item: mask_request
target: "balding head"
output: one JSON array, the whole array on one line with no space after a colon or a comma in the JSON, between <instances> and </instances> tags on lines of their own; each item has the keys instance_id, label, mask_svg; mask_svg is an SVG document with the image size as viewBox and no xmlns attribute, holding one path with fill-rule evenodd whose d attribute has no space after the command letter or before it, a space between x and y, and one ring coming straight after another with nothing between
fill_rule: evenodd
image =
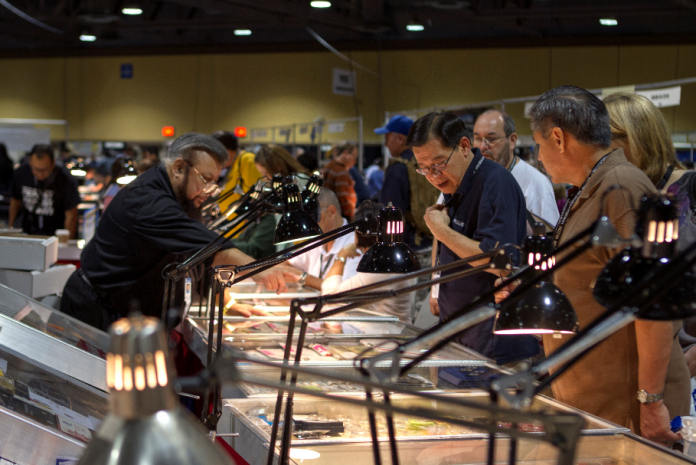
<instances>
[{"instance_id":1,"label":"balding head","mask_svg":"<svg viewBox=\"0 0 696 465\"><path fill-rule=\"evenodd\" d=\"M343 223L343 219L341 215L341 206L335 193L329 189L323 187L318 195L318 199L320 207L321 216L319 224L323 232L326 233L340 227Z\"/></svg>"},{"instance_id":2,"label":"balding head","mask_svg":"<svg viewBox=\"0 0 696 465\"><path fill-rule=\"evenodd\" d=\"M505 167L509 166L512 158L517 139L514 120L508 114L500 110L492 109L486 111L479 116L475 123L474 127L473 146L480 149L483 155L487 158L500 164Z\"/></svg>"}]
</instances>

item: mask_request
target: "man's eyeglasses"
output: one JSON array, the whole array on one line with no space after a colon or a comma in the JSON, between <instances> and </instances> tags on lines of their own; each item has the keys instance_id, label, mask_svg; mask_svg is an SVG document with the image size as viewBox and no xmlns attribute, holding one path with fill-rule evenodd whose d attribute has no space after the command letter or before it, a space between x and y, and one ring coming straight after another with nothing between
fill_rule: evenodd
<instances>
[{"instance_id":1,"label":"man's eyeglasses","mask_svg":"<svg viewBox=\"0 0 696 465\"><path fill-rule=\"evenodd\" d=\"M183 160L190 165L202 181L204 185L203 192L211 196L214 196L220 193L221 189L214 181L209 181L204 178L191 162Z\"/></svg>"},{"instance_id":2,"label":"man's eyeglasses","mask_svg":"<svg viewBox=\"0 0 696 465\"><path fill-rule=\"evenodd\" d=\"M506 137L500 137L498 136L494 137L488 136L484 137L474 136L473 138L473 142L476 146L483 145L484 141L489 147L491 147L495 145L500 141Z\"/></svg>"},{"instance_id":3,"label":"man's eyeglasses","mask_svg":"<svg viewBox=\"0 0 696 465\"><path fill-rule=\"evenodd\" d=\"M450 161L451 157L458 146L456 144L449 156L445 162L439 163L434 164L428 168L417 168L416 171L418 173L426 176L431 173L436 177L441 175L444 170L446 170L448 162Z\"/></svg>"}]
</instances>

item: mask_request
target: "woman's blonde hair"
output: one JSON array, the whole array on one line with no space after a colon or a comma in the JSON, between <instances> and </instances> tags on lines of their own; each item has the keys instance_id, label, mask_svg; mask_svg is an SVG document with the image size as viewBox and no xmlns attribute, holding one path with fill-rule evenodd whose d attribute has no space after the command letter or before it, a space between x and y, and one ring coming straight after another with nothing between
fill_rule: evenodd
<instances>
[{"instance_id":1,"label":"woman's blonde hair","mask_svg":"<svg viewBox=\"0 0 696 465\"><path fill-rule=\"evenodd\" d=\"M656 186L659 182L670 164L680 169L685 169L676 159L675 151L665 119L659 109L647 98L637 94L615 93L603 99L609 113L612 139L630 152L631 162L643 171Z\"/></svg>"},{"instance_id":2,"label":"woman's blonde hair","mask_svg":"<svg viewBox=\"0 0 696 465\"><path fill-rule=\"evenodd\" d=\"M309 174L308 170L292 157L289 152L280 145L273 144L269 144L261 147L255 158L255 163L262 165L271 176L277 174L285 176L300 173Z\"/></svg>"}]
</instances>

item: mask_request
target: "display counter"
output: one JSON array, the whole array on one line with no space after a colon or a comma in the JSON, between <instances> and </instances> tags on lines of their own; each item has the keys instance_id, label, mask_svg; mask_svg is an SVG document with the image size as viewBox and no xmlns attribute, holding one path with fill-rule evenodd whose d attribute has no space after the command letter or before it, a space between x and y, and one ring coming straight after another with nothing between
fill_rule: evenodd
<instances>
[{"instance_id":1,"label":"display counter","mask_svg":"<svg viewBox=\"0 0 696 465\"><path fill-rule=\"evenodd\" d=\"M85 446L107 414L108 406L107 394L29 358L3 344L0 349L0 457L10 463L25 464L55 465L61 457L77 458L81 455Z\"/></svg>"},{"instance_id":2,"label":"display counter","mask_svg":"<svg viewBox=\"0 0 696 465\"><path fill-rule=\"evenodd\" d=\"M334 453L349 455L354 450L358 453L365 453L364 459L368 464L372 461L371 442L366 408L333 401L296 396L294 402L294 432L292 440L293 448L314 450L321 453L322 461L312 461L312 465L323 463L335 463ZM458 463L445 461L452 455L452 450L486 450L487 433L461 426L395 415L396 436L404 463L441 463L427 461L430 457L424 454L425 459L416 460L417 454L428 449L443 450L442 463ZM275 402L275 398L268 397L261 399L228 399L224 401L223 415L217 429L222 433L239 433L239 437L232 439L231 444L250 464L263 463L267 454ZM627 433L627 429L577 410L544 396L537 396L530 407L532 411L574 412L582 415L586 422L583 436L610 436ZM438 402L404 395L393 395L391 401L396 406L437 408ZM443 413L461 418L485 418L483 411L464 407L453 407L452 403L442 404ZM488 395L484 391L448 392L447 397L462 398L484 404L489 402ZM379 441L387 441L386 425L383 414L377 414ZM520 429L530 432L540 431L540 424L519 424ZM533 441L521 441L531 448L540 448L540 443ZM475 461L470 457L460 463L473 463L485 462L484 458ZM356 463L357 456L351 456L351 463ZM521 459L530 453L520 454Z\"/></svg>"}]
</instances>

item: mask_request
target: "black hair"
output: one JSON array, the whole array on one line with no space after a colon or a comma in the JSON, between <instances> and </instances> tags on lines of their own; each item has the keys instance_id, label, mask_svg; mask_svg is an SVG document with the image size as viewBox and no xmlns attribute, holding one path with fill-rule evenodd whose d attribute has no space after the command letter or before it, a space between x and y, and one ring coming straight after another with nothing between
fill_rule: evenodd
<instances>
[{"instance_id":1,"label":"black hair","mask_svg":"<svg viewBox=\"0 0 696 465\"><path fill-rule=\"evenodd\" d=\"M38 159L47 156L54 162L54 153L53 149L50 145L44 144L37 144L32 147L30 152L30 156L36 155Z\"/></svg>"},{"instance_id":2,"label":"black hair","mask_svg":"<svg viewBox=\"0 0 696 465\"><path fill-rule=\"evenodd\" d=\"M459 117L451 112L431 112L416 120L410 129L406 143L408 147L420 147L426 144L431 140L436 139L440 141L445 147L453 148L457 146L462 138L465 137L471 140L472 135L471 131Z\"/></svg>"},{"instance_id":3,"label":"black hair","mask_svg":"<svg viewBox=\"0 0 696 465\"><path fill-rule=\"evenodd\" d=\"M612 138L609 113L604 103L597 96L586 90L575 86L565 85L550 90L543 94L532 106L529 112L530 125L534 132L538 132L546 139L554 127L558 127L570 134L581 143L605 149L610 146Z\"/></svg>"},{"instance_id":4,"label":"black hair","mask_svg":"<svg viewBox=\"0 0 696 465\"><path fill-rule=\"evenodd\" d=\"M367 217L378 217L384 206L383 204L374 202L370 200L365 200L358 205L355 211L354 218L355 222ZM377 236L365 236L358 231L356 237L356 245L359 247L369 247L373 245L377 242Z\"/></svg>"},{"instance_id":5,"label":"black hair","mask_svg":"<svg viewBox=\"0 0 696 465\"><path fill-rule=\"evenodd\" d=\"M224 145L227 150L234 151L238 150L238 138L233 134L227 131L218 131L211 134L211 136L219 141Z\"/></svg>"},{"instance_id":6,"label":"black hair","mask_svg":"<svg viewBox=\"0 0 696 465\"><path fill-rule=\"evenodd\" d=\"M174 141L165 155L165 159L172 161L180 158L188 162L192 163L192 153L197 150L203 151L210 155L219 165L223 165L229 160L229 155L222 143L211 137L200 133L190 132L181 136Z\"/></svg>"}]
</instances>

